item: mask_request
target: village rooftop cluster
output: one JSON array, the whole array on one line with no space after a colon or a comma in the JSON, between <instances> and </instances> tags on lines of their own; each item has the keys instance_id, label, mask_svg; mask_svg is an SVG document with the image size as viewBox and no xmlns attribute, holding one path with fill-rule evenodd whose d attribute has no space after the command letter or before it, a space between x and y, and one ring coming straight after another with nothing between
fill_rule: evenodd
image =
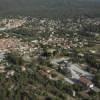
<instances>
[{"instance_id":1,"label":"village rooftop cluster","mask_svg":"<svg viewBox=\"0 0 100 100\"><path fill-rule=\"evenodd\" d=\"M95 55L100 55L99 53L100 47L100 34L98 29L96 29L100 24L100 19L93 19L89 18L85 19L84 17L80 18L78 18L74 23L73 19L67 18L66 23L62 23L62 21L58 20L50 20L46 18L42 19L27 17L24 18L16 19L2 19L0 22L0 74L5 74L5 77L8 78L14 75L16 71L14 69L8 70L7 69L8 65L9 67L10 65L5 58L6 58L7 54L11 54L13 52L17 52L22 59L26 63L20 66L22 72L26 72L28 71L32 72L32 69L30 69L26 66L27 64L33 62L38 64L35 64L41 67L36 71L39 72L41 76L46 77L50 80L54 81L58 81L59 80L63 81L67 84L69 84L73 86L75 84L80 86L83 88L82 91L79 91L78 94L85 98L88 97L92 96L88 93L93 92L98 93L100 92L100 88L94 81L95 75L98 71L98 68L86 62L86 60L87 56L92 57L90 56L95 56L95 60L97 64L100 63L100 57L99 57ZM21 32L19 31L21 28L29 31L32 30L30 34L32 34L33 34L33 38L32 40L32 35L29 38L25 37L25 40L20 37L19 39L17 36L18 34L15 32ZM70 92L71 90L71 95L76 97L77 96L77 92L73 89L69 89ZM86 33L90 36L86 38L86 34L82 35L84 31ZM34 35L35 33L35 36L39 34L39 36L37 36L34 40ZM85 25L91 29L86 29ZM10 36L11 32L12 31L13 36ZM22 35L24 39L24 37L26 35ZM13 32L13 30L17 30L16 31ZM90 28L94 27L94 29ZM91 27L88 26L91 25ZM91 40L94 39L94 41ZM59 34L56 33L58 32Z\"/></svg>"}]
</instances>

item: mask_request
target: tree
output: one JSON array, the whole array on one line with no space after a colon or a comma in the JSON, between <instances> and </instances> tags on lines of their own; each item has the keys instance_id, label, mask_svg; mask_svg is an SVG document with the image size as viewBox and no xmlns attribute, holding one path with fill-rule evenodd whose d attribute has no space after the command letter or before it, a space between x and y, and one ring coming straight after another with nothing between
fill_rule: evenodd
<instances>
[{"instance_id":1,"label":"tree","mask_svg":"<svg viewBox=\"0 0 100 100\"><path fill-rule=\"evenodd\" d=\"M16 65L22 65L23 63L22 57L16 52L10 52L12 53L7 53L6 56L6 60L10 63Z\"/></svg>"}]
</instances>

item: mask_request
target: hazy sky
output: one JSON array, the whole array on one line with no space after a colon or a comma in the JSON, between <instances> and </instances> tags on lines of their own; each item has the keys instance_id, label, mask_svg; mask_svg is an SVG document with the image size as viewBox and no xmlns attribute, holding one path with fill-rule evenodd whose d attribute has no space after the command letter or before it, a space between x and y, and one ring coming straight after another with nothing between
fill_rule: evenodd
<instances>
[{"instance_id":1,"label":"hazy sky","mask_svg":"<svg viewBox=\"0 0 100 100\"><path fill-rule=\"evenodd\" d=\"M100 12L100 0L0 0L0 15L5 14L14 14L12 13L17 14L21 13L24 14L31 14L33 13L37 15L39 14L39 15L43 14L45 15L52 14L56 15L55 13L59 14L57 15L61 15L63 14L64 16L65 12L67 14L71 13L70 14L77 12L76 13L80 12L83 13L94 13L99 14Z\"/></svg>"}]
</instances>

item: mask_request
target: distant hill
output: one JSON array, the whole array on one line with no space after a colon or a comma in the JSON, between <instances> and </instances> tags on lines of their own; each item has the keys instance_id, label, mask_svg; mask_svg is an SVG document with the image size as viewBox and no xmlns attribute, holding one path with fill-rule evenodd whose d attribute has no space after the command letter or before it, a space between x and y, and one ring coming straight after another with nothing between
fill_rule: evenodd
<instances>
[{"instance_id":1,"label":"distant hill","mask_svg":"<svg viewBox=\"0 0 100 100\"><path fill-rule=\"evenodd\" d=\"M46 17L50 16L48 17L55 17L70 16L83 15L96 16L100 16L100 0L0 0L0 13L1 17L3 15L19 15L17 14L26 15L30 15L42 17L42 16Z\"/></svg>"}]
</instances>

